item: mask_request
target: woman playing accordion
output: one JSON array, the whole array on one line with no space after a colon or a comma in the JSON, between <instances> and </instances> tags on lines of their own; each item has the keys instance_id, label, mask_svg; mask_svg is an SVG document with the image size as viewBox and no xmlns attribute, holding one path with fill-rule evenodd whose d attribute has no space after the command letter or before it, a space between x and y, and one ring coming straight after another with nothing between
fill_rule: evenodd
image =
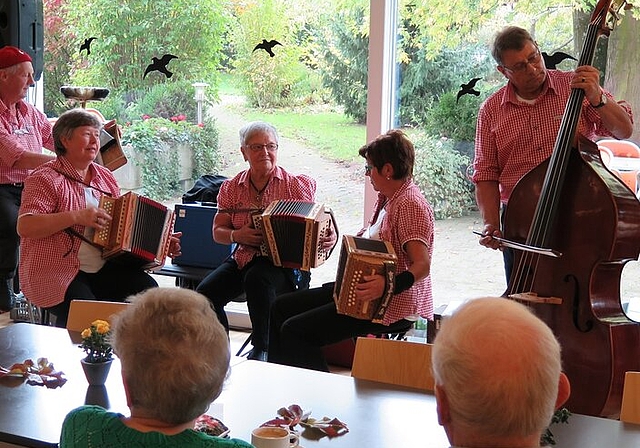
<instances>
[{"instance_id":1,"label":"woman playing accordion","mask_svg":"<svg viewBox=\"0 0 640 448\"><path fill-rule=\"evenodd\" d=\"M281 295L271 307L268 361L318 370L329 371L321 347L364 334L398 333L407 331L419 317L433 319L433 307L430 271L434 234L434 218L432 208L412 179L415 154L412 142L399 130L392 130L359 149L359 154L366 160L365 174L378 194L378 200L368 226L361 230L356 236L381 240L391 244L397 257L391 296L381 319L369 320L338 313L334 299L334 284L330 283L318 288ZM375 301L382 297L388 284L387 277L377 272L362 276L355 288L358 301Z\"/></svg>"}]
</instances>

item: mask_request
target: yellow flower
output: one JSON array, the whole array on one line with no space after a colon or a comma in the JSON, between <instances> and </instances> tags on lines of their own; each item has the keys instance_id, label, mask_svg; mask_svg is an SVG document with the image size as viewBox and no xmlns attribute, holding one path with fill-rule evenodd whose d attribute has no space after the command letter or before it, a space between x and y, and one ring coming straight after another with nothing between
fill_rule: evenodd
<instances>
[{"instance_id":1,"label":"yellow flower","mask_svg":"<svg viewBox=\"0 0 640 448\"><path fill-rule=\"evenodd\" d=\"M92 322L90 327L83 330L81 334L82 338L82 343L79 347L83 349L87 355L85 359L86 361L95 363L107 361L112 358L112 348L110 345L109 340L110 326L108 322L104 320L96 320Z\"/></svg>"},{"instance_id":2,"label":"yellow flower","mask_svg":"<svg viewBox=\"0 0 640 448\"><path fill-rule=\"evenodd\" d=\"M93 322L92 321L92 326L96 326L96 331L100 334L105 334L109 332L110 330L110 326L108 322L103 320L97 320Z\"/></svg>"}]
</instances>

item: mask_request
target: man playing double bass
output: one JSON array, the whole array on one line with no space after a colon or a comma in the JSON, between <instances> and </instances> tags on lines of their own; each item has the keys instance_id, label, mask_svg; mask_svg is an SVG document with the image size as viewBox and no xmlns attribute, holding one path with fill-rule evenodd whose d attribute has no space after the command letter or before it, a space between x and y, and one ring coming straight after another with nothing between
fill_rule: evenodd
<instances>
[{"instance_id":1,"label":"man playing double bass","mask_svg":"<svg viewBox=\"0 0 640 448\"><path fill-rule=\"evenodd\" d=\"M596 68L587 65L578 67L573 73L546 69L540 50L530 34L522 28L511 26L504 29L496 35L492 49L492 55L497 64L497 70L507 78L508 84L485 100L479 111L476 130L474 172L472 179L476 186L476 200L484 222L483 237L479 240L480 244L497 250L500 243L491 237L502 237L500 218L501 207L505 206L516 183L527 173L551 156L561 123L563 113L572 89L579 88L584 90L585 96L577 132L594 141L598 137L628 138L632 133L632 115L630 107L625 102L617 103L609 92L602 89L599 84L600 73ZM503 253L506 278L509 283L513 262L513 249L504 248Z\"/></svg>"}]
</instances>

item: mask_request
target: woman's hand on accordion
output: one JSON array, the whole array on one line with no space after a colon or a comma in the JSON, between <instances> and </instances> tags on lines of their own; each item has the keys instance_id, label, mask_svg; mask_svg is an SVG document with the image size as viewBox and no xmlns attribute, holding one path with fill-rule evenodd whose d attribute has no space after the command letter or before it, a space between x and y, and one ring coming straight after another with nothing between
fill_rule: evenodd
<instances>
[{"instance_id":1,"label":"woman's hand on accordion","mask_svg":"<svg viewBox=\"0 0 640 448\"><path fill-rule=\"evenodd\" d=\"M335 246L337 242L337 234L332 225L330 225L327 230L321 242L321 247L324 252L328 252L332 250Z\"/></svg>"},{"instance_id":2,"label":"woman's hand on accordion","mask_svg":"<svg viewBox=\"0 0 640 448\"><path fill-rule=\"evenodd\" d=\"M93 207L89 207L87 208L75 211L76 215L76 221L84 226L93 228L98 229L103 229L112 219L108 212L101 208Z\"/></svg>"},{"instance_id":3,"label":"woman's hand on accordion","mask_svg":"<svg viewBox=\"0 0 640 448\"><path fill-rule=\"evenodd\" d=\"M182 232L177 232L171 234L169 245L168 256L171 258L179 257L182 253L181 252L181 248L180 239L182 235Z\"/></svg>"},{"instance_id":4,"label":"woman's hand on accordion","mask_svg":"<svg viewBox=\"0 0 640 448\"><path fill-rule=\"evenodd\" d=\"M385 289L385 277L379 274L373 274L371 275L363 275L361 281L356 286L356 295L360 300L373 301L383 296Z\"/></svg>"}]
</instances>

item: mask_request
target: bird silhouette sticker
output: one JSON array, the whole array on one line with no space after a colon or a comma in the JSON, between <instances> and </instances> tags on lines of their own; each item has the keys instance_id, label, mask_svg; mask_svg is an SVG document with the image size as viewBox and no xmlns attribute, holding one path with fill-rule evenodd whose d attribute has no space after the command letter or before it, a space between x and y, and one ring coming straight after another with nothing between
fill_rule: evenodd
<instances>
[{"instance_id":1,"label":"bird silhouette sticker","mask_svg":"<svg viewBox=\"0 0 640 448\"><path fill-rule=\"evenodd\" d=\"M82 53L85 49L87 53L87 56L91 54L91 43L98 38L95 37L91 37L84 40L84 44L83 42L80 47L79 53Z\"/></svg>"},{"instance_id":2,"label":"bird silhouette sticker","mask_svg":"<svg viewBox=\"0 0 640 448\"><path fill-rule=\"evenodd\" d=\"M468 83L460 85L461 89L457 94L456 104L463 95L468 94L479 96L480 94L481 93L474 88L477 82L478 81L483 78L473 78L473 79L468 82Z\"/></svg>"},{"instance_id":3,"label":"bird silhouette sticker","mask_svg":"<svg viewBox=\"0 0 640 448\"><path fill-rule=\"evenodd\" d=\"M549 69L556 69L556 65L567 59L578 60L571 55L561 52L556 52L550 55L545 52L541 52L542 56L544 60L546 68Z\"/></svg>"},{"instance_id":4,"label":"bird silhouette sticker","mask_svg":"<svg viewBox=\"0 0 640 448\"><path fill-rule=\"evenodd\" d=\"M263 39L262 42L256 45L253 50L252 53L259 49L263 49L264 50L268 53L270 57L274 57L275 55L273 51L273 48L277 45L281 45L282 47L282 44L275 40L272 40L268 41L265 39Z\"/></svg>"},{"instance_id":5,"label":"bird silhouette sticker","mask_svg":"<svg viewBox=\"0 0 640 448\"><path fill-rule=\"evenodd\" d=\"M172 77L173 73L167 69L167 66L172 59L176 59L179 57L169 54L165 54L160 58L152 57L152 63L148 65L144 72L143 79L147 76L150 72L157 71L164 74L168 78Z\"/></svg>"}]
</instances>

